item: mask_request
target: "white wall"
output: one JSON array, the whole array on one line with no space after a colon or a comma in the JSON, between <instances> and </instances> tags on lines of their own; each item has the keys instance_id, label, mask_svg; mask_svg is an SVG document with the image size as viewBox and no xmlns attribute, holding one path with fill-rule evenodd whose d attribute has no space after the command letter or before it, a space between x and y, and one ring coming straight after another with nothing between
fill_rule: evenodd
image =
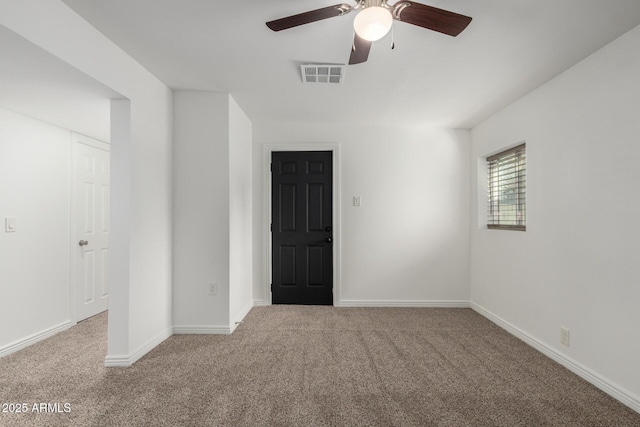
<instances>
[{"instance_id":1,"label":"white wall","mask_svg":"<svg viewBox=\"0 0 640 427\"><path fill-rule=\"evenodd\" d=\"M113 253L111 271L119 274L110 284L109 344L107 362L114 365L131 363L171 333L171 91L163 84L114 44L59 0L24 0L0 3L0 23L41 48L71 65L130 100L129 106L118 105L115 110L130 110L127 124L115 123L112 116L112 172L117 170L120 176L112 177L118 185L113 185L111 195L111 249ZM121 130L129 128L129 132L124 141ZM127 258L118 256L127 253Z\"/></svg>"},{"instance_id":2,"label":"white wall","mask_svg":"<svg viewBox=\"0 0 640 427\"><path fill-rule=\"evenodd\" d=\"M229 94L193 91L175 91L174 96L174 272L173 308L174 328L178 333L229 333L252 306L251 279L251 123ZM217 295L208 294L210 283L217 283Z\"/></svg>"},{"instance_id":3,"label":"white wall","mask_svg":"<svg viewBox=\"0 0 640 427\"><path fill-rule=\"evenodd\" d=\"M229 95L229 226L230 240L229 244L230 260L230 292L229 319L230 325L234 325L236 321L241 321L253 305L252 260L252 133L252 123L233 98Z\"/></svg>"},{"instance_id":4,"label":"white wall","mask_svg":"<svg viewBox=\"0 0 640 427\"><path fill-rule=\"evenodd\" d=\"M640 410L640 341L639 326L640 228L637 224L640 213L639 183L640 87L640 27L637 27L551 81L476 127L472 132L473 197L471 236L471 297L473 303L526 334L561 357L585 368L585 372L615 388L618 398ZM477 181L476 160L503 147L524 140L527 144L527 232L487 230L477 220L477 212L483 211L483 183ZM561 326L570 329L570 347L562 346L559 341Z\"/></svg>"},{"instance_id":5,"label":"white wall","mask_svg":"<svg viewBox=\"0 0 640 427\"><path fill-rule=\"evenodd\" d=\"M319 125L296 123L254 123L254 297L259 304L269 300L265 285L270 282L266 276L264 191L262 181L266 161L263 157L263 144L297 143L339 143L341 157L340 174L342 188L333 189L341 192L341 236L336 236L335 245L341 245L341 274L340 305L413 305L464 304L469 298L468 240L469 194L469 131L425 130L401 128L360 127L351 125ZM353 207L352 196L361 196L362 207Z\"/></svg>"},{"instance_id":6,"label":"white wall","mask_svg":"<svg viewBox=\"0 0 640 427\"><path fill-rule=\"evenodd\" d=\"M224 93L188 91L175 91L174 96L174 185L173 316L174 326L181 328L196 326L200 327L223 328L228 326L229 314L229 204L229 95ZM209 295L209 284L215 282L218 286L217 295Z\"/></svg>"},{"instance_id":7,"label":"white wall","mask_svg":"<svg viewBox=\"0 0 640 427\"><path fill-rule=\"evenodd\" d=\"M70 277L69 273L70 223L70 190L71 132L7 110L0 109L0 295L0 351L19 349L12 346L21 343L27 338L50 331L58 327L70 327ZM14 233L5 233L5 217L16 217L17 227Z\"/></svg>"}]
</instances>

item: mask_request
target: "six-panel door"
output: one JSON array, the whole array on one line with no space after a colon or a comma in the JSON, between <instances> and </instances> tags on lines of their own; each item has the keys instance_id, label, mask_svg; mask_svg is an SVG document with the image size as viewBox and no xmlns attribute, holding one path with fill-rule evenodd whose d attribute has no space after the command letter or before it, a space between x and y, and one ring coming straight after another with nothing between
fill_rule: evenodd
<instances>
[{"instance_id":1,"label":"six-panel door","mask_svg":"<svg viewBox=\"0 0 640 427\"><path fill-rule=\"evenodd\" d=\"M77 322L108 309L109 237L110 181L110 155L108 151L84 144L77 143L78 163L76 192L77 244L79 259L77 266L76 278L78 303L77 308Z\"/></svg>"},{"instance_id":2,"label":"six-panel door","mask_svg":"<svg viewBox=\"0 0 640 427\"><path fill-rule=\"evenodd\" d=\"M332 211L332 152L272 152L272 303L277 304L302 304L333 305L333 254Z\"/></svg>"}]
</instances>

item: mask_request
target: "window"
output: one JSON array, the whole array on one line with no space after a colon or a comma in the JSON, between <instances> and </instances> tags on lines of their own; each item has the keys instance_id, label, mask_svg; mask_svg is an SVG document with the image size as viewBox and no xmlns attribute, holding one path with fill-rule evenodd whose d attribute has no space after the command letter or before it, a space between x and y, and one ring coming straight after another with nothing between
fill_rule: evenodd
<instances>
[{"instance_id":1,"label":"window","mask_svg":"<svg viewBox=\"0 0 640 427\"><path fill-rule=\"evenodd\" d=\"M518 146L486 158L488 175L488 218L487 227L493 229L526 230L526 158L525 143Z\"/></svg>"}]
</instances>

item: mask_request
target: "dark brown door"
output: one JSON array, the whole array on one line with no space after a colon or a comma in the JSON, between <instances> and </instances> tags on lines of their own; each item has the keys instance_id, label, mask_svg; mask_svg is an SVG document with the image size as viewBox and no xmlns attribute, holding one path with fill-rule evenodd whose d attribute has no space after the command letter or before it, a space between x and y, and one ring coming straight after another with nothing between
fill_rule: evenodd
<instances>
[{"instance_id":1,"label":"dark brown door","mask_svg":"<svg viewBox=\"0 0 640 427\"><path fill-rule=\"evenodd\" d=\"M332 152L272 152L272 303L277 304L300 304L333 305L333 279L332 186Z\"/></svg>"}]
</instances>

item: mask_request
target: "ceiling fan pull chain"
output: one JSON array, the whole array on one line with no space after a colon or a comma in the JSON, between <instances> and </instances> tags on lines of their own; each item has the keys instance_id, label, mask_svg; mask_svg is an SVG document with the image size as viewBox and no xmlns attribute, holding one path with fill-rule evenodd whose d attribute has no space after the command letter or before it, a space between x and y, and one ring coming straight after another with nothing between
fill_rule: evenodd
<instances>
[{"instance_id":1,"label":"ceiling fan pull chain","mask_svg":"<svg viewBox=\"0 0 640 427\"><path fill-rule=\"evenodd\" d=\"M391 29L392 39L391 49L393 50L395 48L394 35L394 29L392 25Z\"/></svg>"}]
</instances>

